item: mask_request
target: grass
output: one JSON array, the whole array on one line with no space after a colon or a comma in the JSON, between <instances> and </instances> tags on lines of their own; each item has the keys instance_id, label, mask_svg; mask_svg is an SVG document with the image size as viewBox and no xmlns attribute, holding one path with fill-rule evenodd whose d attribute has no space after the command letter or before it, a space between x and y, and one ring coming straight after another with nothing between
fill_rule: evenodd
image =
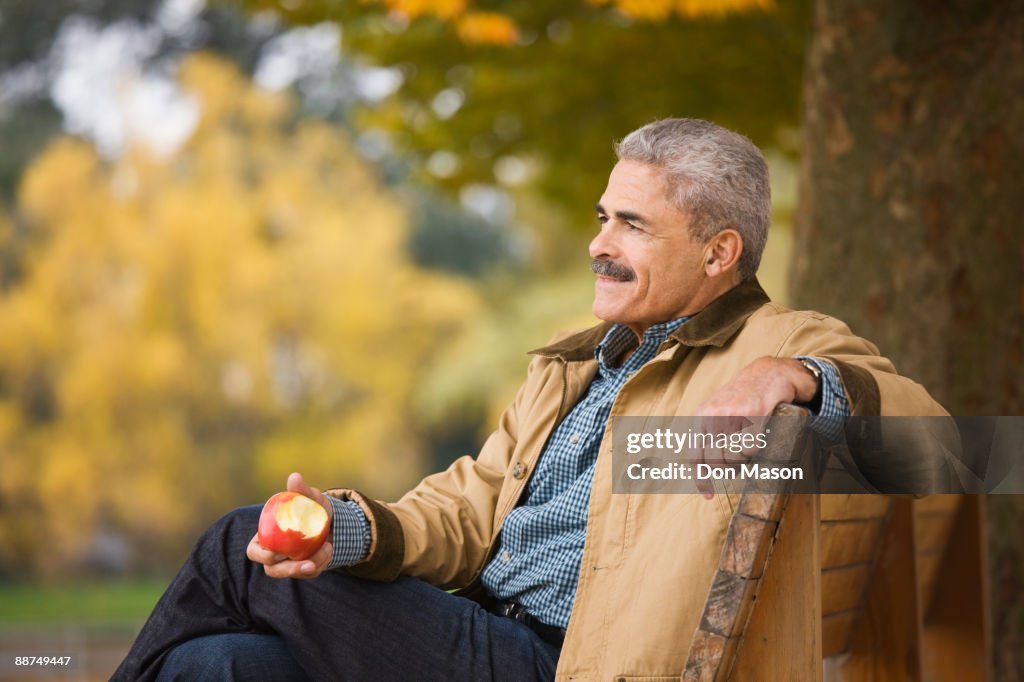
<instances>
[{"instance_id":1,"label":"grass","mask_svg":"<svg viewBox=\"0 0 1024 682\"><path fill-rule=\"evenodd\" d=\"M140 622L146 618L166 586L166 581L128 581L66 584L44 587L40 586L0 584L0 626L42 625L72 622L83 624L110 624L130 622Z\"/></svg>"}]
</instances>

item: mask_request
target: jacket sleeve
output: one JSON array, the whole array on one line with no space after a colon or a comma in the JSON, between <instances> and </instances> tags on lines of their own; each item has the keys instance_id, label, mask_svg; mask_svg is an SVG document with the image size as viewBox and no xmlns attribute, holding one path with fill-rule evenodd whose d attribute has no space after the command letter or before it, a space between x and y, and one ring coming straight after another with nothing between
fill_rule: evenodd
<instances>
[{"instance_id":1,"label":"jacket sleeve","mask_svg":"<svg viewBox=\"0 0 1024 682\"><path fill-rule=\"evenodd\" d=\"M909 378L899 375L891 362L880 355L878 349L873 343L853 334L846 324L834 318L818 314L808 314L789 335L778 352L779 357L811 356L829 361L838 369L853 416L948 416L946 410L930 396L922 386Z\"/></svg>"},{"instance_id":2,"label":"jacket sleeve","mask_svg":"<svg viewBox=\"0 0 1024 682\"><path fill-rule=\"evenodd\" d=\"M812 315L796 328L783 345L779 356L809 355L829 361L838 369L851 411L845 430L845 448L839 448L834 453L847 469L854 469L879 491L919 495L938 492L958 492L966 482L961 478L965 471L959 435L954 421L943 407L918 383L897 373L891 362L880 355L875 345L854 335L844 323L824 315Z\"/></svg>"},{"instance_id":3,"label":"jacket sleeve","mask_svg":"<svg viewBox=\"0 0 1024 682\"><path fill-rule=\"evenodd\" d=\"M427 477L397 502L387 503L371 499L353 489L329 489L326 494L358 503L370 525L370 550L364 560L342 570L354 575L388 582L403 574L413 575L445 588L463 587L471 581L483 566L493 538L498 500L518 438L519 418L529 391L530 378L541 359L537 358L531 364L527 381L520 389L512 405L507 408L477 457L463 456L456 460L444 471Z\"/></svg>"}]
</instances>

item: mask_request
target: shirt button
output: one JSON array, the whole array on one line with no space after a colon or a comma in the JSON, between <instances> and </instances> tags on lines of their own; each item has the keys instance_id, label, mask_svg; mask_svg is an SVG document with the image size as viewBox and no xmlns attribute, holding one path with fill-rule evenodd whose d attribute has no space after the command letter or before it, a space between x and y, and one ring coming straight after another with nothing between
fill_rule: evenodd
<instances>
[{"instance_id":1,"label":"shirt button","mask_svg":"<svg viewBox=\"0 0 1024 682\"><path fill-rule=\"evenodd\" d=\"M569 437L569 441L571 444L575 444L579 442L580 438L579 434L578 433L574 433Z\"/></svg>"},{"instance_id":2,"label":"shirt button","mask_svg":"<svg viewBox=\"0 0 1024 682\"><path fill-rule=\"evenodd\" d=\"M526 473L526 468L524 464L518 461L514 466L512 472L513 477L517 480L522 480Z\"/></svg>"},{"instance_id":3,"label":"shirt button","mask_svg":"<svg viewBox=\"0 0 1024 682\"><path fill-rule=\"evenodd\" d=\"M501 554L501 561L505 563L508 563L511 559L511 554L507 551L503 551Z\"/></svg>"}]
</instances>

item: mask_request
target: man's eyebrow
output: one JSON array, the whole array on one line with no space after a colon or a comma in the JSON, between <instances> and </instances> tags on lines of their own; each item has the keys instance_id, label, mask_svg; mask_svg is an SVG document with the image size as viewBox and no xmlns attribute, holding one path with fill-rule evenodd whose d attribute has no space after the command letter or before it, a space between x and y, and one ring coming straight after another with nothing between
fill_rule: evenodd
<instances>
[{"instance_id":1,"label":"man's eyebrow","mask_svg":"<svg viewBox=\"0 0 1024 682\"><path fill-rule=\"evenodd\" d=\"M614 212L615 217L623 221L643 224L646 225L650 223L641 215L635 212L622 210ZM607 213L601 204L599 202L595 207L596 213L603 215L607 215Z\"/></svg>"}]
</instances>

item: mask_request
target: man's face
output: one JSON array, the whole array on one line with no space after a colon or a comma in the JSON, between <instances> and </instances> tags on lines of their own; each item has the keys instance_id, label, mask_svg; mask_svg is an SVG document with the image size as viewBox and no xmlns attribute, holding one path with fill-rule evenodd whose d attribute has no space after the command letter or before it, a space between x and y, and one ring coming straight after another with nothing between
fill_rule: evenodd
<instances>
[{"instance_id":1,"label":"man's face","mask_svg":"<svg viewBox=\"0 0 1024 682\"><path fill-rule=\"evenodd\" d=\"M652 324L697 312L698 294L706 283L703 245L691 238L686 216L672 205L667 198L665 172L659 168L635 161L624 160L617 163L610 175L607 187L597 206L600 231L590 244L590 255L595 260L594 269L597 276L592 311L601 319L625 324L639 335Z\"/></svg>"}]
</instances>

